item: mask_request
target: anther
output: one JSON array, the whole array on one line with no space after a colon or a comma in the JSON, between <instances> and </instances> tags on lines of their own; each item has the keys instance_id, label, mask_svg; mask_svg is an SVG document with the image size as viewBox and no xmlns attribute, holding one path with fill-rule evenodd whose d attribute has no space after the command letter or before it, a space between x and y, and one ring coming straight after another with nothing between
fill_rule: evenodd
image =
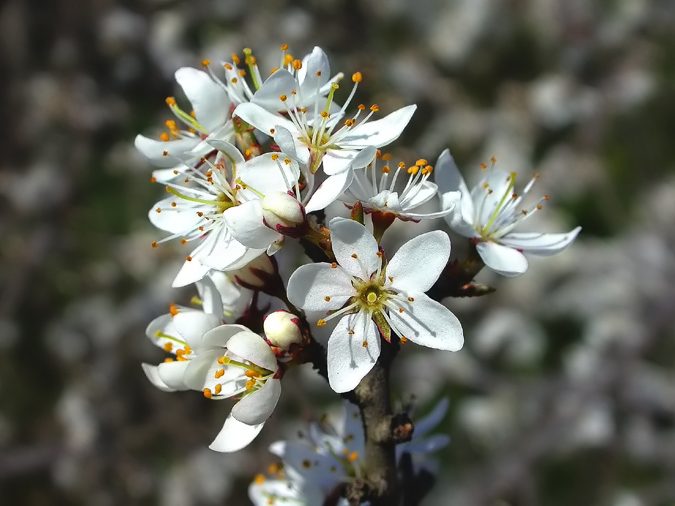
<instances>
[{"instance_id":1,"label":"anther","mask_svg":"<svg viewBox=\"0 0 675 506\"><path fill-rule=\"evenodd\" d=\"M186 261L190 262L191 261L193 260L192 256L188 255L187 257L186 255Z\"/></svg>"},{"instance_id":2,"label":"anther","mask_svg":"<svg viewBox=\"0 0 675 506\"><path fill-rule=\"evenodd\" d=\"M265 476L262 474L257 474L254 479L254 482L258 485L262 485L266 480Z\"/></svg>"},{"instance_id":3,"label":"anther","mask_svg":"<svg viewBox=\"0 0 675 506\"><path fill-rule=\"evenodd\" d=\"M158 246L158 242L156 241L152 241L151 246L153 248L157 248Z\"/></svg>"},{"instance_id":4,"label":"anther","mask_svg":"<svg viewBox=\"0 0 675 506\"><path fill-rule=\"evenodd\" d=\"M170 96L166 98L165 101L168 106L172 107L176 105L176 101L174 97Z\"/></svg>"},{"instance_id":5,"label":"anther","mask_svg":"<svg viewBox=\"0 0 675 506\"><path fill-rule=\"evenodd\" d=\"M163 349L167 352L171 352L173 348L173 343L169 342L168 342L163 345Z\"/></svg>"},{"instance_id":6,"label":"anther","mask_svg":"<svg viewBox=\"0 0 675 506\"><path fill-rule=\"evenodd\" d=\"M225 374L225 370L223 369L219 369L214 373L214 377L217 379L221 377Z\"/></svg>"},{"instance_id":7,"label":"anther","mask_svg":"<svg viewBox=\"0 0 675 506\"><path fill-rule=\"evenodd\" d=\"M352 253L351 257L355 259L359 258L358 257L357 253Z\"/></svg>"},{"instance_id":8,"label":"anther","mask_svg":"<svg viewBox=\"0 0 675 506\"><path fill-rule=\"evenodd\" d=\"M170 137L168 133L164 132L163 131L160 135L160 140L164 142L165 142L169 141Z\"/></svg>"},{"instance_id":9,"label":"anther","mask_svg":"<svg viewBox=\"0 0 675 506\"><path fill-rule=\"evenodd\" d=\"M328 302L331 300L331 297L329 296L325 296L324 299L327 303Z\"/></svg>"},{"instance_id":10,"label":"anther","mask_svg":"<svg viewBox=\"0 0 675 506\"><path fill-rule=\"evenodd\" d=\"M280 46L280 50L283 51L287 51L289 46L288 45L287 43L282 43Z\"/></svg>"},{"instance_id":11,"label":"anther","mask_svg":"<svg viewBox=\"0 0 675 506\"><path fill-rule=\"evenodd\" d=\"M209 66L211 62L210 61L209 59L203 59L201 62L202 66L207 67Z\"/></svg>"},{"instance_id":12,"label":"anther","mask_svg":"<svg viewBox=\"0 0 675 506\"><path fill-rule=\"evenodd\" d=\"M352 80L354 83L358 83L362 82L363 77L361 72L354 72L352 76Z\"/></svg>"},{"instance_id":13,"label":"anther","mask_svg":"<svg viewBox=\"0 0 675 506\"><path fill-rule=\"evenodd\" d=\"M331 268L335 269L336 267L337 269L337 264L336 262L332 262L331 264Z\"/></svg>"},{"instance_id":14,"label":"anther","mask_svg":"<svg viewBox=\"0 0 675 506\"><path fill-rule=\"evenodd\" d=\"M222 385L220 384L216 384L214 388L216 394L219 395L221 393L222 389Z\"/></svg>"},{"instance_id":15,"label":"anther","mask_svg":"<svg viewBox=\"0 0 675 506\"><path fill-rule=\"evenodd\" d=\"M302 61L298 59L294 59L296 60L293 60L292 65L295 70L300 70L302 67Z\"/></svg>"},{"instance_id":16,"label":"anther","mask_svg":"<svg viewBox=\"0 0 675 506\"><path fill-rule=\"evenodd\" d=\"M326 325L326 320L324 319L319 319L316 323L317 327L322 327Z\"/></svg>"},{"instance_id":17,"label":"anther","mask_svg":"<svg viewBox=\"0 0 675 506\"><path fill-rule=\"evenodd\" d=\"M374 104L370 106L370 111L374 112L378 112L380 109L380 107L376 104Z\"/></svg>"},{"instance_id":18,"label":"anther","mask_svg":"<svg viewBox=\"0 0 675 506\"><path fill-rule=\"evenodd\" d=\"M415 164L416 165L422 167L428 165L428 161L425 159L418 159Z\"/></svg>"},{"instance_id":19,"label":"anther","mask_svg":"<svg viewBox=\"0 0 675 506\"><path fill-rule=\"evenodd\" d=\"M203 391L203 396L208 399L212 398L212 391L208 388L204 388Z\"/></svg>"}]
</instances>

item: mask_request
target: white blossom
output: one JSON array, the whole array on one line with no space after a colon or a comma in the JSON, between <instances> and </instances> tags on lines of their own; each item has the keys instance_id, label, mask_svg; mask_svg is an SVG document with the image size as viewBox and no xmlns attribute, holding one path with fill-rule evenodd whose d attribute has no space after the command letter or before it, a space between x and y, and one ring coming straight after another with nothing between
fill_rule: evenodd
<instances>
[{"instance_id":1,"label":"white blossom","mask_svg":"<svg viewBox=\"0 0 675 506\"><path fill-rule=\"evenodd\" d=\"M515 190L517 173L513 172L508 173L495 167L495 159L489 167L483 164L484 176L470 191L467 186L448 150L445 150L439 159L434 176L443 200L448 192L461 191L460 205L445 219L454 231L474 241L478 253L487 267L505 276L517 276L527 271L528 263L524 253L545 256L552 255L560 252L572 243L582 228L578 227L566 233L514 232L516 228L542 208L542 203L550 198L546 195L528 207L523 206L524 200L536 182L537 176L533 177L518 194Z\"/></svg>"},{"instance_id":2,"label":"white blossom","mask_svg":"<svg viewBox=\"0 0 675 506\"><path fill-rule=\"evenodd\" d=\"M380 353L380 339L378 328L386 335L391 328L402 340L410 340L418 344L438 349L456 351L463 346L463 335L460 322L446 307L425 295L438 278L449 258L450 244L447 234L441 231L425 233L405 243L388 263L383 263L383 256L373 235L362 225L353 220L334 218L330 223L332 249L337 262L303 265L294 272L288 282L288 297L293 304L307 311L322 311L327 315L316 322L320 327L333 318L340 318L328 341L327 350L328 375L331 387L338 393L353 390L374 365Z\"/></svg>"},{"instance_id":3,"label":"white blossom","mask_svg":"<svg viewBox=\"0 0 675 506\"><path fill-rule=\"evenodd\" d=\"M232 145L223 141L210 141L220 150L216 161L206 173L194 169L186 171L182 183L166 181L166 189L171 196L157 203L149 212L150 221L157 227L172 234L154 244L181 237L182 244L197 243L196 247L186 257L186 262L174 281L174 286L183 286L201 279L210 269L223 270L234 270L242 267L269 249L273 243L282 239L282 235L264 225L260 200L266 194L279 191L288 191L297 181L299 173L295 162L276 153L265 154L246 161L241 153Z\"/></svg>"}]
</instances>

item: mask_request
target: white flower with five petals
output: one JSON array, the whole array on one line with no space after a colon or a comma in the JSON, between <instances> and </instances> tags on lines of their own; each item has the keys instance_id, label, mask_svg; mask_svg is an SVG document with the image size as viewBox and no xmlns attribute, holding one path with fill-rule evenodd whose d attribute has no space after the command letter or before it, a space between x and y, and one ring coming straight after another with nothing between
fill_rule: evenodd
<instances>
[{"instance_id":1,"label":"white flower with five petals","mask_svg":"<svg viewBox=\"0 0 675 506\"><path fill-rule=\"evenodd\" d=\"M308 312L322 311L326 316L316 322L321 326L331 319L340 318L328 341L327 350L328 377L331 387L337 392L351 391L371 369L379 357L381 345L378 327L387 334L385 328L393 330L400 338L437 349L456 351L463 346L463 334L460 322L449 309L425 295L439 277L449 258L451 241L442 230L425 233L405 243L388 263L383 263L383 256L373 235L362 225L353 220L334 218L329 224L333 251L337 262L303 265L294 272L288 282L288 297L292 303Z\"/></svg>"},{"instance_id":2,"label":"white flower with five petals","mask_svg":"<svg viewBox=\"0 0 675 506\"><path fill-rule=\"evenodd\" d=\"M200 390L207 399L220 400L235 397L240 399L233 407L220 432L209 447L214 450L224 452L236 451L248 445L258 434L276 406L281 392L278 363L273 351L263 338L242 325L220 325L220 319L213 314L197 311L179 311L167 321L166 315L157 319L150 324L147 331L148 336L154 343L175 356L156 366L142 364L143 369L151 383L161 390L169 392L184 390Z\"/></svg>"},{"instance_id":3,"label":"white flower with five petals","mask_svg":"<svg viewBox=\"0 0 675 506\"><path fill-rule=\"evenodd\" d=\"M203 278L210 269L223 270L234 270L242 267L267 250L276 241L282 239L282 235L264 225L260 200L266 194L291 189L297 182L299 174L297 163L276 153L265 154L246 161L241 153L232 144L215 140L210 143L220 151L209 171L187 170L182 183L166 182L167 192L173 195L157 203L149 213L150 221L157 227L172 234L157 243L179 238L183 244L197 243L174 281L174 286L183 286Z\"/></svg>"},{"instance_id":4,"label":"white flower with five petals","mask_svg":"<svg viewBox=\"0 0 675 506\"><path fill-rule=\"evenodd\" d=\"M332 175L343 172L360 163L359 155L365 147L382 147L397 139L410 120L416 108L414 104L400 109L379 120L370 121L373 114L379 110L378 105L372 105L367 113L365 105L358 105L356 114L344 120L347 108L361 80L361 74L357 72L353 75L354 87L343 107L336 108L333 101L338 85L333 82L326 98L320 92L321 86L320 81L316 81L313 103L308 106L306 97L302 94L307 92L306 87L286 70L279 70L272 77L278 80L277 100L286 115L276 114L254 103L240 104L233 113L265 134L271 135L283 151L297 159L304 166L308 166L311 173L315 173L322 164L325 174Z\"/></svg>"},{"instance_id":5,"label":"white flower with five petals","mask_svg":"<svg viewBox=\"0 0 675 506\"><path fill-rule=\"evenodd\" d=\"M174 97L169 97L165 100L178 121L169 120L165 123L169 131L163 133L158 140L141 135L136 135L135 146L149 161L164 170L158 170L153 173L154 178L161 182L174 179L191 166L200 164L200 159L214 150L207 141L213 139L230 141L235 133L231 117L232 102L223 86L205 72L194 68L184 67L176 71L175 78L192 105L192 113L185 112L177 103Z\"/></svg>"},{"instance_id":6,"label":"white flower with five petals","mask_svg":"<svg viewBox=\"0 0 675 506\"><path fill-rule=\"evenodd\" d=\"M495 167L494 157L490 166L482 165L485 175L470 192L448 149L439 158L434 177L443 201L450 192L461 191L461 201L452 214L446 217L446 221L454 231L474 241L478 253L487 267L500 274L511 277L517 276L527 271L528 263L524 253L545 256L553 255L562 251L574 241L582 227L578 227L566 233L547 233L517 232L513 230L542 208L542 203L550 198L546 195L528 207L523 207L523 202L537 180L536 176L531 179L519 194L515 187L517 174L513 172L508 173Z\"/></svg>"}]
</instances>

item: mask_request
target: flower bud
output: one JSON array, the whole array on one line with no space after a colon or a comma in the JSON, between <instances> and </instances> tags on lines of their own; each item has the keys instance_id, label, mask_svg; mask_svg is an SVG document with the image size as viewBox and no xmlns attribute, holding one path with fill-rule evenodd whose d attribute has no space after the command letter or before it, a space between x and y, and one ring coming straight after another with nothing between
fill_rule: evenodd
<instances>
[{"instance_id":1,"label":"flower bud","mask_svg":"<svg viewBox=\"0 0 675 506\"><path fill-rule=\"evenodd\" d=\"M270 343L275 346L284 350L288 350L293 344L301 345L304 340L299 318L293 314L283 310L279 310L269 314L265 319L263 323L263 327L265 335Z\"/></svg>"},{"instance_id":2,"label":"flower bud","mask_svg":"<svg viewBox=\"0 0 675 506\"><path fill-rule=\"evenodd\" d=\"M261 289L268 285L270 281L276 277L276 268L275 264L271 258L264 253L250 262L245 266L232 272L235 279L240 285L250 289Z\"/></svg>"},{"instance_id":3,"label":"flower bud","mask_svg":"<svg viewBox=\"0 0 675 506\"><path fill-rule=\"evenodd\" d=\"M305 234L307 226L306 216L304 208L300 202L290 194L282 192L270 192L262 200L263 221L265 225L282 234L292 237L299 237Z\"/></svg>"}]
</instances>

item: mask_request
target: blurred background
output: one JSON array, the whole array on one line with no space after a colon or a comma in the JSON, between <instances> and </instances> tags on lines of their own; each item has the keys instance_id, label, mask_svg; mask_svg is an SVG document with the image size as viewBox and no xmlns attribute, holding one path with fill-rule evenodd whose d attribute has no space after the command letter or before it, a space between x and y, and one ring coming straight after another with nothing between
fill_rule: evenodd
<instances>
[{"instance_id":1,"label":"blurred background","mask_svg":"<svg viewBox=\"0 0 675 506\"><path fill-rule=\"evenodd\" d=\"M179 66L197 66L204 57L216 62L249 46L268 70L278 60L278 45L286 41L297 56L320 44L329 55L334 70L364 72L361 101L378 103L385 112L412 102L419 106L408 130L392 149L399 157L434 159L448 146L465 173L477 173L479 163L495 155L500 166L526 174L539 171L538 191L554 197L537 221L542 230L565 231L582 224L581 238L561 256L532 261L528 274L512 281L482 272L480 279L498 288L489 298L446 301L465 324L466 347L455 354L406 347L396 365L396 399L404 403L414 394L421 414L443 395L452 405L442 429L453 437L442 455L438 483L425 505L675 505L675 145L675 3L671 0L394 0L216 1L138 0L6 0L0 3L1 134L0 204L0 503L10 505L246 505L246 485L272 460L266 445L297 430L297 419L320 416L316 409L336 400L310 371L292 371L287 381L303 387L286 388L279 408L258 440L247 451L227 456L206 449L222 424L228 407L189 393L169 395L154 389L141 372L140 361L158 362L164 357L144 336L145 325L171 302L188 302L193 292L169 289L182 255L177 247L150 248L159 235L147 221L147 211L163 192L148 182L152 167L132 148L136 133L155 134L170 115L163 98L176 92L172 74Z\"/></svg>"}]
</instances>

